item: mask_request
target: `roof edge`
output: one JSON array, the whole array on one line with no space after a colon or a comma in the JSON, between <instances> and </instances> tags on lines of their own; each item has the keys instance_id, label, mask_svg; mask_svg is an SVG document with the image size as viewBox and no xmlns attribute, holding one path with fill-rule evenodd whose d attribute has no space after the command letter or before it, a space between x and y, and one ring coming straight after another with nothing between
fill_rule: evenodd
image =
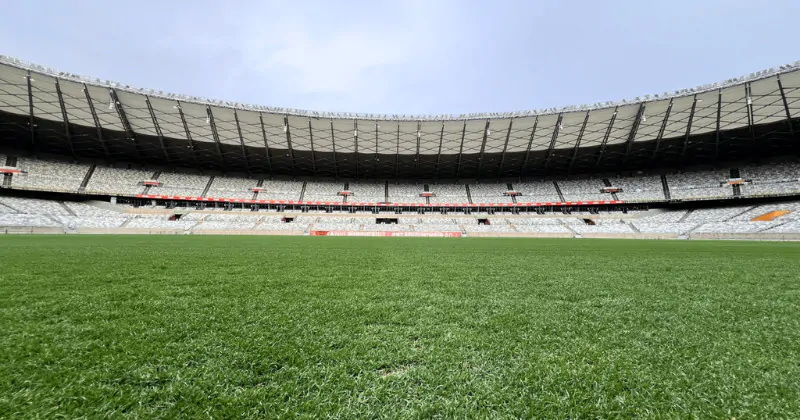
<instances>
[{"instance_id":1,"label":"roof edge","mask_svg":"<svg viewBox=\"0 0 800 420\"><path fill-rule=\"evenodd\" d=\"M146 95L157 98L233 109L312 118L349 119L391 121L455 121L500 118L510 118L558 114L566 112L598 110L695 95L763 79L776 75L800 70L800 61L752 73L746 76L728 79L722 82L701 85L696 87L658 94L648 94L630 99L600 102L589 105L585 104L523 111L425 115L393 114L379 114L348 112L327 112L268 106L255 105L170 93L155 89L135 88L121 83L64 72L4 55L0 55L0 63L24 70L56 78L99 87L116 89L130 93Z\"/></svg>"}]
</instances>

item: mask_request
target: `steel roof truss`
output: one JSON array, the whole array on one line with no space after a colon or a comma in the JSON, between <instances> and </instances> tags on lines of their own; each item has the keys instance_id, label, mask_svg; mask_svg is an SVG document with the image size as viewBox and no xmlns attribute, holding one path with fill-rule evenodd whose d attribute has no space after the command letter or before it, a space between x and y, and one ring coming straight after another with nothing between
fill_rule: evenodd
<instances>
[{"instance_id":1,"label":"steel roof truss","mask_svg":"<svg viewBox=\"0 0 800 420\"><path fill-rule=\"evenodd\" d=\"M578 151L587 126L591 111L587 111L578 136L574 147L572 159L571 159L568 171L568 173L571 172L578 155Z\"/></svg>"},{"instance_id":2,"label":"steel roof truss","mask_svg":"<svg viewBox=\"0 0 800 420\"><path fill-rule=\"evenodd\" d=\"M155 114L148 95L145 95L145 102L149 113L161 147L167 161L171 160L165 146L163 134Z\"/></svg>"},{"instance_id":3,"label":"steel roof truss","mask_svg":"<svg viewBox=\"0 0 800 420\"><path fill-rule=\"evenodd\" d=\"M248 175L250 172L249 162L247 153L244 140L241 129L237 111L234 108L234 117L238 135L239 136L242 155Z\"/></svg>"},{"instance_id":4,"label":"steel roof truss","mask_svg":"<svg viewBox=\"0 0 800 420\"><path fill-rule=\"evenodd\" d=\"M507 149L510 138L510 134L512 130L514 120L512 117L509 121L509 125L506 136L503 149L501 155L501 159L498 174L498 176L501 176L504 165Z\"/></svg>"},{"instance_id":5,"label":"steel roof truss","mask_svg":"<svg viewBox=\"0 0 800 420\"><path fill-rule=\"evenodd\" d=\"M219 136L216 127L215 121L211 107L207 105L206 109L208 120L212 134L216 149L220 158L222 166L225 166L225 161L223 153L221 151L221 145Z\"/></svg>"},{"instance_id":6,"label":"steel roof truss","mask_svg":"<svg viewBox=\"0 0 800 420\"><path fill-rule=\"evenodd\" d=\"M188 124L182 109L181 102L177 101L176 107L178 110L179 114L184 130L187 139L189 143L189 147L188 148L192 151L192 155L195 162L197 162L196 149L194 143L193 138L189 129Z\"/></svg>"},{"instance_id":7,"label":"steel roof truss","mask_svg":"<svg viewBox=\"0 0 800 420\"><path fill-rule=\"evenodd\" d=\"M271 160L265 127L263 120L263 114L259 112L259 119L265 151L265 156L267 163L269 172L271 177L273 172L272 167Z\"/></svg>"},{"instance_id":8,"label":"steel roof truss","mask_svg":"<svg viewBox=\"0 0 800 420\"><path fill-rule=\"evenodd\" d=\"M92 99L88 90L85 83L83 85L83 89L89 108L91 114L94 121L97 132L98 138L101 144L106 156L110 158L110 154L105 140L102 133L102 128L94 106Z\"/></svg>"},{"instance_id":9,"label":"steel roof truss","mask_svg":"<svg viewBox=\"0 0 800 420\"><path fill-rule=\"evenodd\" d=\"M655 160L660 149L660 145L667 126L673 105L673 99L670 99L667 109L665 113L664 119L657 135L655 148L651 159Z\"/></svg>"},{"instance_id":10,"label":"steel roof truss","mask_svg":"<svg viewBox=\"0 0 800 420\"><path fill-rule=\"evenodd\" d=\"M74 146L72 140L71 131L69 125L69 119L62 93L60 86L59 80L55 78L55 85L57 96L59 103L64 124L65 135L67 139L70 149L72 156L76 157Z\"/></svg>"}]
</instances>

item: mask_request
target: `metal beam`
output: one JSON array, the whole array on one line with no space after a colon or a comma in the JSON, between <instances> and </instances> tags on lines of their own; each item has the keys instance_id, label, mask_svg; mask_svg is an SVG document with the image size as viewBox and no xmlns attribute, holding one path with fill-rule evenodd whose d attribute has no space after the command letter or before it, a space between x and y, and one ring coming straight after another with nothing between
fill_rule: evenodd
<instances>
[{"instance_id":1,"label":"metal beam","mask_svg":"<svg viewBox=\"0 0 800 420\"><path fill-rule=\"evenodd\" d=\"M148 95L145 95L145 101L155 130L161 147L166 159L169 163L170 158L166 148L163 136L163 133L158 122L157 118L155 114Z\"/></svg>"},{"instance_id":2,"label":"metal beam","mask_svg":"<svg viewBox=\"0 0 800 420\"><path fill-rule=\"evenodd\" d=\"M682 155L681 160L685 159L685 155L688 147L688 143L690 135L695 111L697 102L697 96L695 93L692 104L685 134L683 147L682 151Z\"/></svg>"},{"instance_id":3,"label":"metal beam","mask_svg":"<svg viewBox=\"0 0 800 420\"><path fill-rule=\"evenodd\" d=\"M626 153L624 161L627 161L632 150L633 144L640 125L641 121L644 116L646 106L645 102L641 103L630 132L627 139L626 144Z\"/></svg>"},{"instance_id":4,"label":"metal beam","mask_svg":"<svg viewBox=\"0 0 800 420\"><path fill-rule=\"evenodd\" d=\"M316 175L316 166L315 151L313 133L311 119L309 117L308 122L309 134L311 151L312 163L312 172L315 177Z\"/></svg>"},{"instance_id":5,"label":"metal beam","mask_svg":"<svg viewBox=\"0 0 800 420\"><path fill-rule=\"evenodd\" d=\"M498 176L501 176L503 169L507 150L510 138L510 134L513 126L514 118L509 119L509 125L506 136L502 153L501 154L501 160L498 173Z\"/></svg>"},{"instance_id":6,"label":"metal beam","mask_svg":"<svg viewBox=\"0 0 800 420\"><path fill-rule=\"evenodd\" d=\"M568 170L568 173L571 172L575 162L578 155L578 151L580 147L582 139L584 135L586 127L587 126L590 114L590 111L587 111L574 147L573 154Z\"/></svg>"},{"instance_id":7,"label":"metal beam","mask_svg":"<svg viewBox=\"0 0 800 420\"><path fill-rule=\"evenodd\" d=\"M598 158L595 164L595 168L599 166L604 156L605 149L616 119L618 111L619 106L615 106L615 108L608 126L603 139L601 143L600 150L600 154L599 152Z\"/></svg>"},{"instance_id":8,"label":"metal beam","mask_svg":"<svg viewBox=\"0 0 800 420\"><path fill-rule=\"evenodd\" d=\"M333 158L334 174L336 179L338 179L338 170L336 158L335 134L334 130L333 119L331 119L330 122L331 137L333 154Z\"/></svg>"},{"instance_id":9,"label":"metal beam","mask_svg":"<svg viewBox=\"0 0 800 420\"><path fill-rule=\"evenodd\" d=\"M292 147L290 127L288 123L288 115L284 115L284 124L287 144L292 166L291 170L293 176L296 172L296 164L293 147Z\"/></svg>"},{"instance_id":10,"label":"metal beam","mask_svg":"<svg viewBox=\"0 0 800 420\"><path fill-rule=\"evenodd\" d=\"M720 137L721 118L722 96L722 89L718 89L718 103L717 110L716 129L715 133L716 137L715 152L715 159L718 159L719 155Z\"/></svg>"},{"instance_id":11,"label":"metal beam","mask_svg":"<svg viewBox=\"0 0 800 420\"><path fill-rule=\"evenodd\" d=\"M225 165L225 161L223 153L221 151L221 144L219 136L216 128L215 121L211 108L208 104L206 107L208 122L210 126L212 132L212 136L215 144L216 149L220 158L221 163L224 168Z\"/></svg>"},{"instance_id":12,"label":"metal beam","mask_svg":"<svg viewBox=\"0 0 800 420\"><path fill-rule=\"evenodd\" d=\"M475 177L480 177L482 173L483 162L484 158L485 148L488 138L488 134L490 127L490 121L491 120L487 119L484 127L482 140L480 152L479 157L479 164L477 173Z\"/></svg>"},{"instance_id":13,"label":"metal beam","mask_svg":"<svg viewBox=\"0 0 800 420\"><path fill-rule=\"evenodd\" d=\"M234 108L234 115L237 131L240 141L241 149L245 165L248 175L250 174L249 160L244 141L237 112Z\"/></svg>"},{"instance_id":14,"label":"metal beam","mask_svg":"<svg viewBox=\"0 0 800 420\"><path fill-rule=\"evenodd\" d=\"M141 151L139 145L136 141L133 130L130 125L126 114L119 99L115 89L111 88L109 91L110 98L117 113L119 119L127 138L127 140L132 142L136 150L139 157L141 157Z\"/></svg>"},{"instance_id":15,"label":"metal beam","mask_svg":"<svg viewBox=\"0 0 800 420\"><path fill-rule=\"evenodd\" d=\"M548 168L549 166L558 136L560 132L563 120L563 111L558 116L558 118L551 139L549 146L545 164L545 168Z\"/></svg>"},{"instance_id":16,"label":"metal beam","mask_svg":"<svg viewBox=\"0 0 800 420\"><path fill-rule=\"evenodd\" d=\"M465 134L466 130L467 120L464 120L464 124L462 130L462 135L461 139L460 146L457 163L456 174L456 178L457 178L460 172L461 162L462 164L463 148L465 138Z\"/></svg>"},{"instance_id":17,"label":"metal beam","mask_svg":"<svg viewBox=\"0 0 800 420\"><path fill-rule=\"evenodd\" d=\"M35 130L36 126L35 121L33 100L32 89L32 85L31 72L32 71L28 70L26 76L27 92L29 108L29 126L31 142L32 147L36 150L38 149L36 138Z\"/></svg>"},{"instance_id":18,"label":"metal beam","mask_svg":"<svg viewBox=\"0 0 800 420\"><path fill-rule=\"evenodd\" d=\"M421 134L421 123L422 122L418 121L417 128L417 137L416 148L415 161L414 159L415 165L415 170L418 171L419 169L420 152Z\"/></svg>"},{"instance_id":19,"label":"metal beam","mask_svg":"<svg viewBox=\"0 0 800 420\"><path fill-rule=\"evenodd\" d=\"M192 152L193 159L197 163L196 149L194 143L192 136L190 131L184 114L182 108L180 101L175 101L178 103L175 106L178 110L182 123L186 137L189 143L189 148Z\"/></svg>"},{"instance_id":20,"label":"metal beam","mask_svg":"<svg viewBox=\"0 0 800 420\"><path fill-rule=\"evenodd\" d=\"M790 109L786 97L784 89L781 82L780 75L777 75L777 81L782 100L784 107L788 123L791 135L794 140L795 134Z\"/></svg>"},{"instance_id":21,"label":"metal beam","mask_svg":"<svg viewBox=\"0 0 800 420\"><path fill-rule=\"evenodd\" d=\"M358 143L358 129L357 120L353 119L354 125L354 145L355 155L356 175L356 179L359 179L359 166Z\"/></svg>"},{"instance_id":22,"label":"metal beam","mask_svg":"<svg viewBox=\"0 0 800 420\"><path fill-rule=\"evenodd\" d=\"M520 178L526 171L528 166L529 160L529 156L531 151L533 139L534 139L539 117L538 114L535 118L534 124L529 138L529 142L527 147L525 156L524 160L520 169Z\"/></svg>"},{"instance_id":23,"label":"metal beam","mask_svg":"<svg viewBox=\"0 0 800 420\"><path fill-rule=\"evenodd\" d=\"M652 160L656 160L659 150L660 152L660 146L671 112L673 105L673 99L671 98L668 105L665 115L664 119L657 135L655 148L652 156Z\"/></svg>"},{"instance_id":24,"label":"metal beam","mask_svg":"<svg viewBox=\"0 0 800 420\"><path fill-rule=\"evenodd\" d=\"M436 168L435 172L436 174L437 180L439 176L440 163L443 143L443 138L445 123L443 120L442 123L440 134L440 139L437 157Z\"/></svg>"},{"instance_id":25,"label":"metal beam","mask_svg":"<svg viewBox=\"0 0 800 420\"><path fill-rule=\"evenodd\" d=\"M55 79L55 85L56 91L60 106L62 117L64 124L65 135L67 139L70 149L72 156L76 157L74 146L72 141L71 132L69 125L69 119L62 93L60 86L59 79Z\"/></svg>"},{"instance_id":26,"label":"metal beam","mask_svg":"<svg viewBox=\"0 0 800 420\"><path fill-rule=\"evenodd\" d=\"M259 118L262 134L264 145L264 150L265 156L267 163L270 176L274 175L271 163L271 160L265 127L263 120L263 114L259 111Z\"/></svg>"},{"instance_id":27,"label":"metal beam","mask_svg":"<svg viewBox=\"0 0 800 420\"><path fill-rule=\"evenodd\" d=\"M398 122L397 131L397 137L395 160L395 177L398 178L399 176L399 163L400 135L400 125Z\"/></svg>"},{"instance_id":28,"label":"metal beam","mask_svg":"<svg viewBox=\"0 0 800 420\"><path fill-rule=\"evenodd\" d=\"M751 85L750 81L745 84L746 101L746 105L748 120L748 125L751 136L752 145L755 146L756 142L754 127L754 115L752 102L753 102Z\"/></svg>"},{"instance_id":29,"label":"metal beam","mask_svg":"<svg viewBox=\"0 0 800 420\"><path fill-rule=\"evenodd\" d=\"M102 133L102 128L94 106L92 99L85 83L83 85L83 90L93 119L96 127L98 138L105 153L106 157L110 158L110 154L105 140Z\"/></svg>"}]
</instances>

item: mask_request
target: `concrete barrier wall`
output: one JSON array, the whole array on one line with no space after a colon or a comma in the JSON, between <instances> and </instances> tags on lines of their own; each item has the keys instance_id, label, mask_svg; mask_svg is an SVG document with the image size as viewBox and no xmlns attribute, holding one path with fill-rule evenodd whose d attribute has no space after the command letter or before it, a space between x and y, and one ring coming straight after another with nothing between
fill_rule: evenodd
<instances>
[{"instance_id":1,"label":"concrete barrier wall","mask_svg":"<svg viewBox=\"0 0 800 420\"><path fill-rule=\"evenodd\" d=\"M82 228L75 231L66 231L62 228L42 227L6 227L0 226L0 234L69 234L144 235L256 235L279 236L297 236L304 235L303 231L236 230L211 230L189 231L177 229L143 229L121 228L100 229L96 228ZM688 239L695 240L752 240L775 241L800 241L800 233L795 234L759 233L734 233L720 234L691 234ZM509 232L494 233L490 232L468 233L469 238L572 238L570 233L531 233ZM649 239L672 240L679 239L673 234L632 233L626 234L593 233L582 235L582 238L627 239Z\"/></svg>"}]
</instances>

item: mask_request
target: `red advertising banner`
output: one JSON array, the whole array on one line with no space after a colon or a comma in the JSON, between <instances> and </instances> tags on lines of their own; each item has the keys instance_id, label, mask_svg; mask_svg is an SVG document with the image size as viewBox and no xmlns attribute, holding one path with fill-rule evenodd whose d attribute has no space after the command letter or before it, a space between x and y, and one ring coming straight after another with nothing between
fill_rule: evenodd
<instances>
[{"instance_id":1,"label":"red advertising banner","mask_svg":"<svg viewBox=\"0 0 800 420\"><path fill-rule=\"evenodd\" d=\"M219 198L208 197L172 196L145 194L136 194L135 197L139 198L169 200L203 201L206 202L225 202L255 204L282 204L305 205L323 205L339 207L368 206L419 207L470 207L474 208L487 207L528 207L551 206L596 205L602 205L623 204L625 201L617 200L593 201L557 202L491 203L482 203L470 204L464 203L434 204L410 203L392 203L350 202L346 203L338 202L319 202L284 200L263 200Z\"/></svg>"},{"instance_id":2,"label":"red advertising banner","mask_svg":"<svg viewBox=\"0 0 800 420\"><path fill-rule=\"evenodd\" d=\"M462 237L462 232L373 232L351 231L311 231L309 236L350 236L354 237L358 236L381 237L429 237L452 238Z\"/></svg>"}]
</instances>

